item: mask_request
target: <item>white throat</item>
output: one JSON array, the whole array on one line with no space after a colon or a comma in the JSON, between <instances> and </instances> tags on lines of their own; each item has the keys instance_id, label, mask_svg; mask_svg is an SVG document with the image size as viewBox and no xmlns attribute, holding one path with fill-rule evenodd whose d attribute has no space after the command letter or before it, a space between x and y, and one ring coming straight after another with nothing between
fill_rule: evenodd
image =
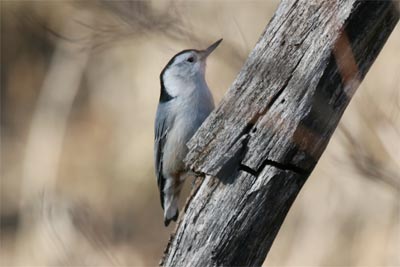
<instances>
[{"instance_id":1,"label":"white throat","mask_svg":"<svg viewBox=\"0 0 400 267\"><path fill-rule=\"evenodd\" d=\"M188 75L177 74L172 71L166 71L166 72L163 78L165 89L172 97L182 97L190 95L197 91L209 90L207 86L203 72L191 73Z\"/></svg>"}]
</instances>

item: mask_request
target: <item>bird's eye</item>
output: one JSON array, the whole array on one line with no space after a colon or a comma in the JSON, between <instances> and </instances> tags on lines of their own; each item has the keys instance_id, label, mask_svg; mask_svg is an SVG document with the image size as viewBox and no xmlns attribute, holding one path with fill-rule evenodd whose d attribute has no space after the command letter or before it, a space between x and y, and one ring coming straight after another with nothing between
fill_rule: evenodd
<instances>
[{"instance_id":1,"label":"bird's eye","mask_svg":"<svg viewBox=\"0 0 400 267\"><path fill-rule=\"evenodd\" d=\"M189 57L187 60L187 61L192 63L193 61L194 63L194 57Z\"/></svg>"}]
</instances>

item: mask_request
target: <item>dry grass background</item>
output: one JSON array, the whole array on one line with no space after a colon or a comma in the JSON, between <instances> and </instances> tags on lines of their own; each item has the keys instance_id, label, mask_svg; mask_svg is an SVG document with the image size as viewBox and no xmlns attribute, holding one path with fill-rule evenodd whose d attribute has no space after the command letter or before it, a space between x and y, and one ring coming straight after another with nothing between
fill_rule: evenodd
<instances>
[{"instance_id":1,"label":"dry grass background","mask_svg":"<svg viewBox=\"0 0 400 267\"><path fill-rule=\"evenodd\" d=\"M186 48L203 48L222 36L225 40L208 62L207 79L217 102L221 99L276 8L278 1L157 1L153 2L93 1L2 1L1 6L1 247L0 266L156 266L173 227L164 228L153 167L153 122L159 94L158 75L168 60L177 52ZM320 162L295 202L266 260L265 266L400 266L400 59L400 29L398 25L351 103Z\"/></svg>"}]
</instances>

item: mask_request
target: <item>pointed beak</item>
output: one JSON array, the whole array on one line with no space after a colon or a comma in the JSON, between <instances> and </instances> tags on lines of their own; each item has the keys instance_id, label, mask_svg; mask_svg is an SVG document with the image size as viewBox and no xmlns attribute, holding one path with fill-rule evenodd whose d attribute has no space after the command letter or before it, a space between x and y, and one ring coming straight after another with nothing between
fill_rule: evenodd
<instances>
[{"instance_id":1,"label":"pointed beak","mask_svg":"<svg viewBox=\"0 0 400 267\"><path fill-rule=\"evenodd\" d=\"M222 41L224 39L221 39L217 41L207 48L207 49L200 51L200 56L201 60L205 60L217 47Z\"/></svg>"}]
</instances>

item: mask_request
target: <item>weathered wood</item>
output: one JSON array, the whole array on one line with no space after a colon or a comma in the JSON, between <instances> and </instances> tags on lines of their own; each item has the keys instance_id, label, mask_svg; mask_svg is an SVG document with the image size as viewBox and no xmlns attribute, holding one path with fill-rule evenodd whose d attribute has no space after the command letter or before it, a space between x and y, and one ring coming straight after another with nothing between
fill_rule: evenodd
<instances>
[{"instance_id":1,"label":"weathered wood","mask_svg":"<svg viewBox=\"0 0 400 267\"><path fill-rule=\"evenodd\" d=\"M238 76L219 106L210 116L188 144L190 151L186 159L189 166L195 171L207 176L194 194L165 253L162 265L167 266L230 266L261 265L292 203L323 152L345 108L399 19L399 13L391 1L373 1L339 0L333 1L283 0Z\"/></svg>"}]
</instances>

